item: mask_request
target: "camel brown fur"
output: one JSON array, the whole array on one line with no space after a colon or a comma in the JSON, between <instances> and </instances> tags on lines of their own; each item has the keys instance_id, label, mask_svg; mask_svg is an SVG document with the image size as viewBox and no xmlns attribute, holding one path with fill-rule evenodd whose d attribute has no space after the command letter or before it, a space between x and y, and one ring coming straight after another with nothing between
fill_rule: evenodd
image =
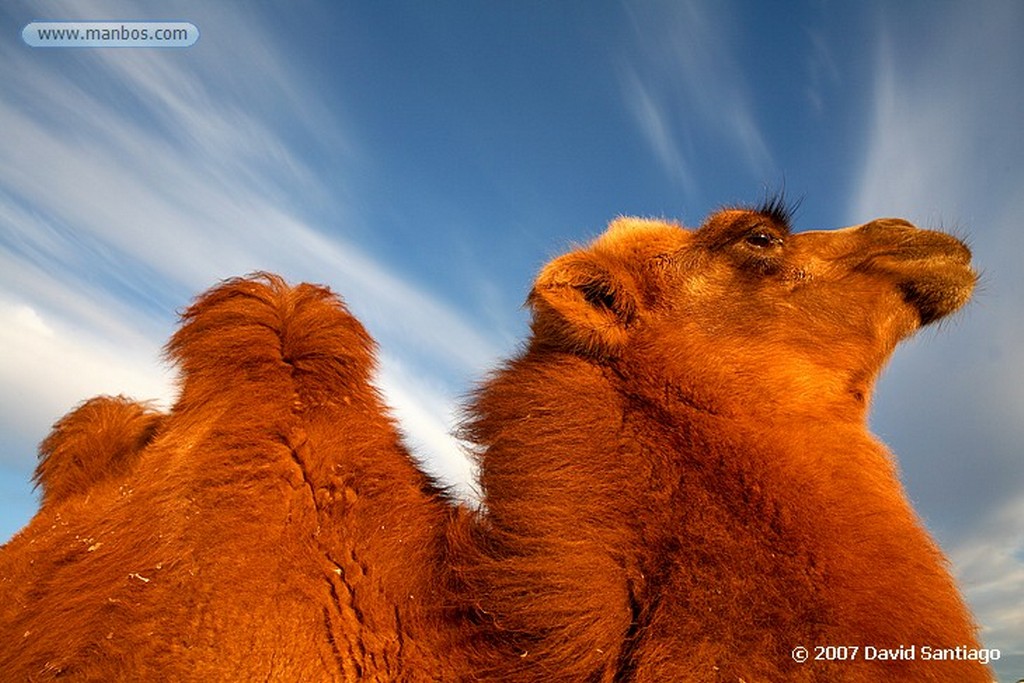
<instances>
[{"instance_id":1,"label":"camel brown fur","mask_svg":"<svg viewBox=\"0 0 1024 683\"><path fill-rule=\"evenodd\" d=\"M0 667L4 680L45 680L61 677L90 680L458 680L460 656L452 635L443 532L458 513L412 463L369 380L374 367L372 342L358 322L325 290L307 285L291 288L273 276L227 282L203 297L184 314L184 325L168 346L182 373L180 398L129 468L117 476L100 477L93 464L112 459L103 449L104 441L123 452L123 443L139 444L136 413L119 402L128 439L96 421L97 437L85 440L83 421L107 401L88 403L63 421L45 443L38 478L43 486L43 506L31 523L5 547L0 558ZM52 459L70 460L73 448L93 484L82 490L83 475L67 466L51 467Z\"/></svg>"},{"instance_id":2,"label":"camel brown fur","mask_svg":"<svg viewBox=\"0 0 1024 683\"><path fill-rule=\"evenodd\" d=\"M963 306L975 283L968 250L956 239L889 218L838 231L791 233L782 204L717 212L698 231L659 221L619 219L594 243L555 260L541 271L529 298L534 318L529 345L477 391L462 431L479 456L483 506L472 514L455 505L415 467L372 384L374 344L329 291L264 275L226 282L194 303L168 349L182 371L181 396L167 416L119 399L96 399L61 421L44 444L39 471L44 503L34 520L0 551L0 643L0 669L19 679L332 680L470 681L989 681L988 668L969 661L869 660L864 648L979 647L975 629L942 556L907 502L891 455L866 430L866 415L875 377L901 338ZM861 655L846 661L816 661L816 647L859 646ZM808 647L811 662L794 661L797 647Z\"/></svg>"},{"instance_id":3,"label":"camel brown fur","mask_svg":"<svg viewBox=\"0 0 1024 683\"><path fill-rule=\"evenodd\" d=\"M901 338L962 306L975 283L967 249L955 239L892 219L839 231L790 234L785 212L774 204L759 210L718 212L696 233L659 222L620 219L592 246L559 258L543 270L529 298L535 314L530 349L507 365L479 392L466 434L483 449L481 481L488 510L474 546L481 549L464 573L491 621L492 646L506 654L480 663L496 662L496 679L552 680L557 672L573 671L572 681L978 681L992 678L977 662L866 661L863 649L916 645L977 647L975 629L937 548L906 501L891 455L866 430L867 399L879 369ZM796 663L791 655L795 647L859 645L862 657L856 661Z\"/></svg>"},{"instance_id":4,"label":"camel brown fur","mask_svg":"<svg viewBox=\"0 0 1024 683\"><path fill-rule=\"evenodd\" d=\"M87 401L55 424L52 432L40 445L41 458L34 477L43 492L42 506L52 507L76 494L85 494L100 480L122 478L135 463L137 456L152 438L162 419L162 415L145 404L140 404L123 397L97 397Z\"/></svg>"}]
</instances>

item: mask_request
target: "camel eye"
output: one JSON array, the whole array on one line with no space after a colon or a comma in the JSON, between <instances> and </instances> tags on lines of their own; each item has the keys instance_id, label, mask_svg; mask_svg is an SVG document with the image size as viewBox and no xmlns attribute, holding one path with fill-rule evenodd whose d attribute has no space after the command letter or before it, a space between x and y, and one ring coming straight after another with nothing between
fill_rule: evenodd
<instances>
[{"instance_id":1,"label":"camel eye","mask_svg":"<svg viewBox=\"0 0 1024 683\"><path fill-rule=\"evenodd\" d=\"M765 249L782 244L782 240L771 233L762 230L758 230L749 234L745 239L746 244L761 249Z\"/></svg>"}]
</instances>

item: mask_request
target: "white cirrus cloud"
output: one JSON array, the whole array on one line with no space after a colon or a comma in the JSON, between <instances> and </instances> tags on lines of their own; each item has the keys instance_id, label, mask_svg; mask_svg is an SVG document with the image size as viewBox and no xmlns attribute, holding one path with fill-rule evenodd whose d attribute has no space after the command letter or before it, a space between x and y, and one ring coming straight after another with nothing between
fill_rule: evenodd
<instances>
[{"instance_id":1,"label":"white cirrus cloud","mask_svg":"<svg viewBox=\"0 0 1024 683\"><path fill-rule=\"evenodd\" d=\"M771 152L757 121L745 75L733 50L735 32L730 29L734 20L727 6L687 0L645 7L633 6L626 9L632 21L638 54L623 58L620 74L623 100L664 168L689 194L696 191L695 155L711 133L717 143L727 144L730 153L739 155L754 176L762 179L771 175L773 165Z\"/></svg>"},{"instance_id":2,"label":"white cirrus cloud","mask_svg":"<svg viewBox=\"0 0 1024 683\"><path fill-rule=\"evenodd\" d=\"M345 203L345 178L355 175L358 155L337 114L321 101L315 85L255 14L242 14L210 6L194 13L205 37L185 57L171 58L166 51L130 50L63 51L57 60L47 60L8 39L0 42L0 122L0 306L0 376L4 384L2 427L19 450L4 455L29 470L35 445L56 418L91 394L122 393L167 404L174 398L171 374L160 360L160 349L173 327L174 311L219 279L258 270L277 271L291 279L324 283L339 291L393 356L385 358L379 382L429 467L469 496L473 476L457 442L449 436L454 412L453 383L491 363L500 347L444 300L405 278L346 238L343 226L361 220ZM106 17L115 5L124 16L142 17L152 9L137 3L55 3L48 9L63 19ZM327 178L310 163L326 164L332 172Z\"/></svg>"}]
</instances>

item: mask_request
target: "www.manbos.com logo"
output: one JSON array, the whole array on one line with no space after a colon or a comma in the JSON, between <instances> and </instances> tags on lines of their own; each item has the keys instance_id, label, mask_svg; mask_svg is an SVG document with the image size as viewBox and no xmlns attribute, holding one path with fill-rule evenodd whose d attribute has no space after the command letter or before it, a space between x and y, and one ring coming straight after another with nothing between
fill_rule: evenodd
<instances>
[{"instance_id":1,"label":"www.manbos.com logo","mask_svg":"<svg viewBox=\"0 0 1024 683\"><path fill-rule=\"evenodd\" d=\"M81 22L59 21L37 21L27 24L21 34L26 45L36 47L191 47L199 38L199 29L190 22L97 21Z\"/></svg>"}]
</instances>

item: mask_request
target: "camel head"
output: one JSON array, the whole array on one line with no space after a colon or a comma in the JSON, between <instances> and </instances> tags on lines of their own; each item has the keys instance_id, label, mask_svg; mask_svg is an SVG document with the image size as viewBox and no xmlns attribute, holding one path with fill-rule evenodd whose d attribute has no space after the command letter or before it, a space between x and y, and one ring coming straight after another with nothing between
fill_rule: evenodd
<instances>
[{"instance_id":1,"label":"camel head","mask_svg":"<svg viewBox=\"0 0 1024 683\"><path fill-rule=\"evenodd\" d=\"M619 218L593 244L556 259L542 270L530 295L534 348L569 352L651 382L711 412L742 413L786 412L793 415L837 409L862 420L876 375L898 342L919 328L955 312L969 299L976 280L969 249L959 240L943 233L920 229L903 220L886 218L839 230L794 233L790 229L788 212L774 200L759 208L724 210L711 215L699 229L690 230L669 222Z\"/></svg>"}]
</instances>

